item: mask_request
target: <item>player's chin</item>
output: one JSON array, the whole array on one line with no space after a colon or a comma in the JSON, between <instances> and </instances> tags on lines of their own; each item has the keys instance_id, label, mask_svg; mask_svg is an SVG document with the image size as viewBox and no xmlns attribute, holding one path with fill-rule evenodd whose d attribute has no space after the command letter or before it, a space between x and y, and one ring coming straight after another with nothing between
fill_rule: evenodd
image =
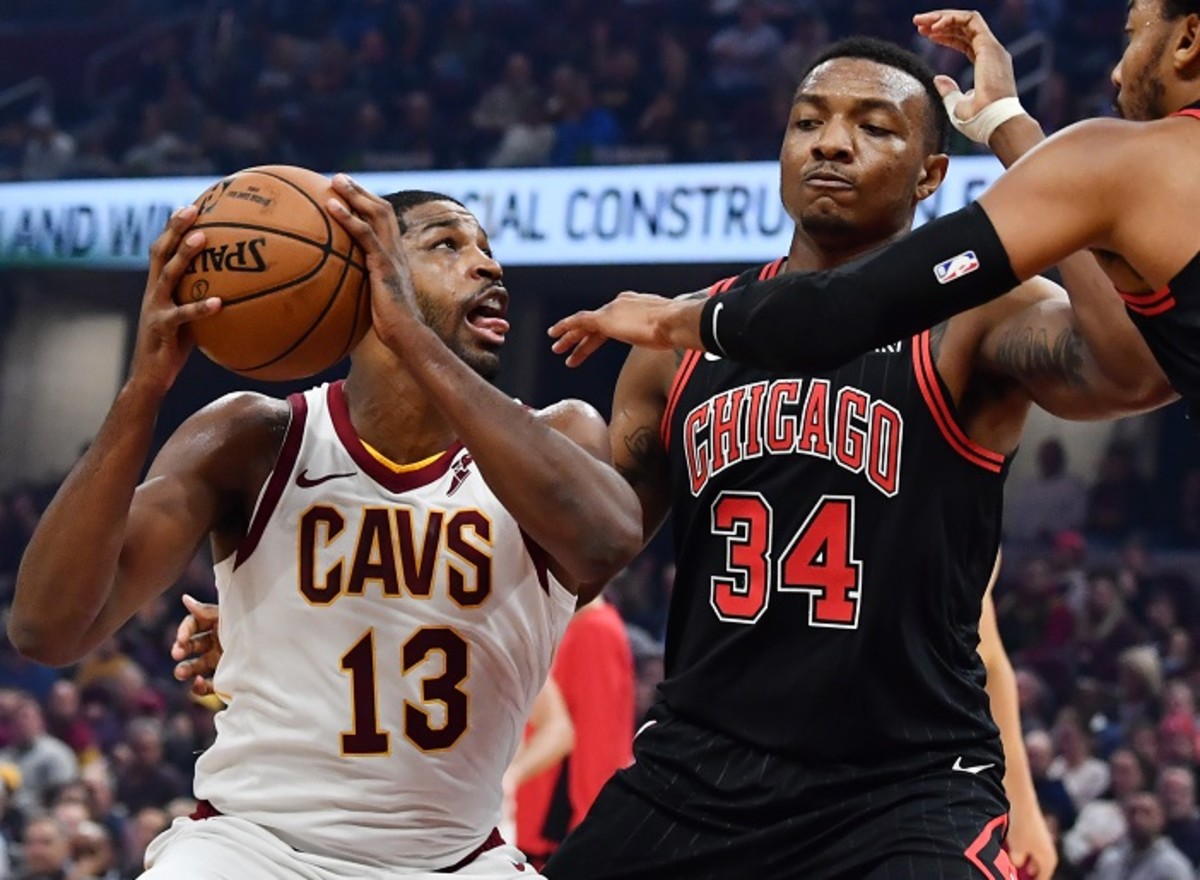
<instances>
[{"instance_id":1,"label":"player's chin","mask_svg":"<svg viewBox=\"0 0 1200 880\"><path fill-rule=\"evenodd\" d=\"M486 380L493 381L499 373L500 367L500 345L488 345L478 342L474 342L461 351L460 355L470 368Z\"/></svg>"}]
</instances>

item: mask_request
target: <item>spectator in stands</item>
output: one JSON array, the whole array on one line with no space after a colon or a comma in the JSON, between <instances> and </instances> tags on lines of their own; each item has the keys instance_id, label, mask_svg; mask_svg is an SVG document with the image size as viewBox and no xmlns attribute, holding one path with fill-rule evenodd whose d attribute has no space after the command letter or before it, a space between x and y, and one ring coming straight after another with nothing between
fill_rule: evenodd
<instances>
[{"instance_id":1,"label":"spectator in stands","mask_svg":"<svg viewBox=\"0 0 1200 880\"><path fill-rule=\"evenodd\" d=\"M533 167L547 164L555 144L556 131L546 118L544 105L540 101L531 103L525 107L520 118L506 128L487 164L491 167Z\"/></svg>"},{"instance_id":2,"label":"spectator in stands","mask_svg":"<svg viewBox=\"0 0 1200 880\"><path fill-rule=\"evenodd\" d=\"M471 124L484 145L498 144L506 131L528 119L530 107L543 107L545 99L541 89L535 81L533 64L527 53L513 50L506 58L502 78L486 88L471 112Z\"/></svg>"},{"instance_id":3,"label":"spectator in stands","mask_svg":"<svg viewBox=\"0 0 1200 880\"><path fill-rule=\"evenodd\" d=\"M120 880L115 849L108 831L101 824L88 820L79 825L70 838L70 855L73 867L73 875L71 880Z\"/></svg>"},{"instance_id":4,"label":"spectator in stands","mask_svg":"<svg viewBox=\"0 0 1200 880\"><path fill-rule=\"evenodd\" d=\"M70 841L68 832L57 819L47 816L32 819L26 826L22 841L22 867L16 874L16 880L71 880L68 870L70 866Z\"/></svg>"},{"instance_id":5,"label":"spectator in stands","mask_svg":"<svg viewBox=\"0 0 1200 880\"><path fill-rule=\"evenodd\" d=\"M1084 524L1087 490L1082 480L1068 471L1065 449L1058 438L1050 438L1041 443L1037 451L1038 473L1036 477L1014 487L1006 503L1006 539L1029 544L1038 543L1047 546L1054 534L1062 530L1080 530Z\"/></svg>"},{"instance_id":6,"label":"spectator in stands","mask_svg":"<svg viewBox=\"0 0 1200 880\"><path fill-rule=\"evenodd\" d=\"M764 97L772 80L772 75L783 47L783 40L778 30L767 18L761 0L742 0L738 7L736 23L720 29L712 37L707 46L710 60L710 83L720 109L727 110L737 103L749 99Z\"/></svg>"},{"instance_id":7,"label":"spectator in stands","mask_svg":"<svg viewBox=\"0 0 1200 880\"><path fill-rule=\"evenodd\" d=\"M136 718L127 725L127 757L118 770L118 798L132 814L146 807L164 807L173 799L189 791L190 783L176 768L164 761L163 736L161 724L154 718Z\"/></svg>"},{"instance_id":8,"label":"spectator in stands","mask_svg":"<svg viewBox=\"0 0 1200 880\"><path fill-rule=\"evenodd\" d=\"M1092 876L1096 880L1127 880L1143 877L1155 880L1193 880L1194 873L1188 860L1163 833L1164 821L1163 808L1157 797L1152 792L1139 792L1129 797L1124 804L1124 812L1128 830L1126 839L1108 846L1099 858L1096 869Z\"/></svg>"},{"instance_id":9,"label":"spectator in stands","mask_svg":"<svg viewBox=\"0 0 1200 880\"><path fill-rule=\"evenodd\" d=\"M591 83L586 75L570 65L564 64L556 68L552 75L552 92L548 103L555 130L555 141L550 157L553 165L594 165L603 148L615 146L620 140L620 131L615 117L606 109L596 105L593 99Z\"/></svg>"},{"instance_id":10,"label":"spectator in stands","mask_svg":"<svg viewBox=\"0 0 1200 880\"><path fill-rule=\"evenodd\" d=\"M1080 809L1075 824L1064 834L1063 849L1068 861L1074 865L1087 867L1093 865L1104 850L1123 840L1127 830L1127 819L1121 805L1130 797L1146 790L1147 780L1145 769L1135 754L1126 747L1113 751L1108 763L1111 785L1104 795L1088 802Z\"/></svg>"},{"instance_id":11,"label":"spectator in stands","mask_svg":"<svg viewBox=\"0 0 1200 880\"><path fill-rule=\"evenodd\" d=\"M1135 461L1133 448L1125 443L1115 442L1109 446L1099 464L1097 481L1089 488L1085 526L1088 536L1115 547L1136 530L1147 525L1146 505L1152 495L1146 482L1139 472Z\"/></svg>"},{"instance_id":12,"label":"spectator in stands","mask_svg":"<svg viewBox=\"0 0 1200 880\"><path fill-rule=\"evenodd\" d=\"M1180 765L1170 765L1161 770L1158 781L1157 792L1164 809L1165 819L1164 832L1176 847L1187 857L1194 867L1200 867L1200 810L1197 806L1195 791L1196 780L1191 768Z\"/></svg>"},{"instance_id":13,"label":"spectator in stands","mask_svg":"<svg viewBox=\"0 0 1200 880\"><path fill-rule=\"evenodd\" d=\"M1060 713L1053 730L1053 736L1058 755L1048 769L1048 776L1061 780L1070 795L1077 812L1108 790L1111 780L1109 765L1093 755L1091 741L1075 711L1067 709Z\"/></svg>"},{"instance_id":14,"label":"spectator in stands","mask_svg":"<svg viewBox=\"0 0 1200 880\"><path fill-rule=\"evenodd\" d=\"M20 172L21 178L27 180L56 179L62 177L74 158L77 150L75 138L59 128L51 110L46 105L37 105L27 118L27 134Z\"/></svg>"},{"instance_id":15,"label":"spectator in stands","mask_svg":"<svg viewBox=\"0 0 1200 880\"><path fill-rule=\"evenodd\" d=\"M1026 734L1024 738L1031 775L1039 804L1044 814L1051 814L1056 817L1059 827L1068 828L1074 824L1077 813L1074 803L1061 778L1052 777L1049 772L1054 757L1053 742L1049 734L1043 730L1033 730Z\"/></svg>"},{"instance_id":16,"label":"spectator in stands","mask_svg":"<svg viewBox=\"0 0 1200 880\"><path fill-rule=\"evenodd\" d=\"M171 824L164 809L157 807L144 807L132 815L126 825L125 836L123 843L124 856L122 864L122 874L127 877L138 878L144 869L144 861L145 851L150 842Z\"/></svg>"},{"instance_id":17,"label":"spectator in stands","mask_svg":"<svg viewBox=\"0 0 1200 880\"><path fill-rule=\"evenodd\" d=\"M21 787L13 794L13 803L27 816L40 812L46 805L47 796L57 787L77 779L79 770L77 759L70 747L47 733L41 706L31 697L23 694L18 700L14 712L11 744L0 752L0 760L14 763L20 771Z\"/></svg>"},{"instance_id":18,"label":"spectator in stands","mask_svg":"<svg viewBox=\"0 0 1200 880\"><path fill-rule=\"evenodd\" d=\"M1117 585L1116 571L1106 568L1091 571L1088 578L1088 591L1085 606L1078 622L1077 647L1081 673L1104 682L1116 681L1118 657L1123 650L1144 641L1144 634L1129 612Z\"/></svg>"}]
</instances>

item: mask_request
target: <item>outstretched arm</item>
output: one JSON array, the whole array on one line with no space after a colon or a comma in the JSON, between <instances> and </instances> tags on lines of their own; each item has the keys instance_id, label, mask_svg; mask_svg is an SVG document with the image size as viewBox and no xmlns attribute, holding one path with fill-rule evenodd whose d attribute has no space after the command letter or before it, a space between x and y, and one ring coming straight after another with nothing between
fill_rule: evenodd
<instances>
[{"instance_id":1,"label":"outstretched arm","mask_svg":"<svg viewBox=\"0 0 1200 880\"><path fill-rule=\"evenodd\" d=\"M182 571L216 515L218 496L206 479L205 461L177 461L180 467L158 465L143 485L137 486L151 446L154 425L162 399L175 380L192 347L186 323L220 308L217 299L177 307L171 294L186 266L203 245L204 233L189 230L197 214L193 205L176 211L152 247L131 371L95 438L65 480L39 522L21 562L8 629L9 638L20 653L44 663L59 665L72 663L122 625L147 598L166 587ZM175 444L199 452L200 438L178 435ZM210 437L219 436L218 426L209 424Z\"/></svg>"},{"instance_id":2,"label":"outstretched arm","mask_svg":"<svg viewBox=\"0 0 1200 880\"><path fill-rule=\"evenodd\" d=\"M1050 413L1064 418L1087 419L1116 417L1162 405L1176 396L1109 280L1090 253L1080 251L1057 265L1066 286L1066 292L1045 278L1034 278L986 308L985 333L980 343L980 367L1019 382L1035 402ZM976 11L942 10L914 16L918 31L936 43L963 52L974 66L974 87L964 95L951 77L938 76L936 82L954 126L974 141L987 144L1007 168L1046 139L1039 123L1020 108L1011 56L991 32L984 17Z\"/></svg>"}]
</instances>

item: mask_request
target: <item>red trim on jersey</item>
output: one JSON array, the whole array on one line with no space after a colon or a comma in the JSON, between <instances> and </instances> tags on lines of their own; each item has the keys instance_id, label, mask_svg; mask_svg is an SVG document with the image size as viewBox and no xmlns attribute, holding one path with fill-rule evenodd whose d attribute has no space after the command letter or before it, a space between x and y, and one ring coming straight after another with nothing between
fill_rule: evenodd
<instances>
[{"instance_id":1,"label":"red trim on jersey","mask_svg":"<svg viewBox=\"0 0 1200 880\"><path fill-rule=\"evenodd\" d=\"M1133 293L1117 290L1129 310L1144 316L1154 316L1170 310L1177 304L1169 285L1157 290L1138 293Z\"/></svg>"},{"instance_id":2,"label":"red trim on jersey","mask_svg":"<svg viewBox=\"0 0 1200 880\"><path fill-rule=\"evenodd\" d=\"M290 479L299 453L307 417L307 402L302 393L289 395L288 401L291 411L291 418L277 459L260 502L253 516L250 526L235 553L234 570L244 563L258 545L266 526Z\"/></svg>"},{"instance_id":3,"label":"red trim on jersey","mask_svg":"<svg viewBox=\"0 0 1200 880\"><path fill-rule=\"evenodd\" d=\"M329 384L327 392L329 409L334 428L344 447L358 466L372 479L391 492L399 493L416 489L429 484L442 477L449 469L457 453L463 448L463 444L457 441L430 463L414 470L395 472L383 464L364 447L351 422L342 381Z\"/></svg>"},{"instance_id":4,"label":"red trim on jersey","mask_svg":"<svg viewBox=\"0 0 1200 880\"><path fill-rule=\"evenodd\" d=\"M1191 107L1172 113L1171 116L1189 116L1195 118L1200 119L1200 109Z\"/></svg>"},{"instance_id":5,"label":"red trim on jersey","mask_svg":"<svg viewBox=\"0 0 1200 880\"><path fill-rule=\"evenodd\" d=\"M918 385L937 426L951 447L969 462L994 473L1000 473L1006 460L1004 455L988 449L970 439L956 420L940 384L940 380L933 365L929 330L913 338L913 363Z\"/></svg>"},{"instance_id":6,"label":"red trim on jersey","mask_svg":"<svg viewBox=\"0 0 1200 880\"><path fill-rule=\"evenodd\" d=\"M700 351L692 350L686 354L675 374L668 395L668 402L660 426L660 435L665 451L670 449L670 424L679 399L696 366L703 355ZM775 277L786 260L786 256L780 258L763 266L759 273L758 280L765 280ZM734 284L739 276L732 276L714 283L708 290L708 297L727 292Z\"/></svg>"},{"instance_id":7,"label":"red trim on jersey","mask_svg":"<svg viewBox=\"0 0 1200 880\"><path fill-rule=\"evenodd\" d=\"M668 401L660 425L660 436L665 450L669 449L670 441L670 424L680 396L696 365L702 356L702 352L695 350L691 350L686 353L677 370L668 393ZM709 289L708 296L712 296L724 292L730 288L738 276L733 276L714 283Z\"/></svg>"},{"instance_id":8,"label":"red trim on jersey","mask_svg":"<svg viewBox=\"0 0 1200 880\"><path fill-rule=\"evenodd\" d=\"M983 863L980 857L981 852L993 839L997 834L997 826L999 826L999 836L1002 841L1008 822L1008 815L1002 815L990 821L971 844L964 851L964 855L988 880L1007 880L1011 877L1016 877L1010 858L1002 848L996 858L996 863L991 869Z\"/></svg>"}]
</instances>

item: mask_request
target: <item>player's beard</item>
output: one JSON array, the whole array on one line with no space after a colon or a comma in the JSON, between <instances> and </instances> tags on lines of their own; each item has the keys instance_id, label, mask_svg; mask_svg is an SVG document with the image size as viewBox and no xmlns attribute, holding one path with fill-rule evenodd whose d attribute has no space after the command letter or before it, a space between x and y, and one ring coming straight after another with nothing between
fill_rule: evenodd
<instances>
[{"instance_id":1,"label":"player's beard","mask_svg":"<svg viewBox=\"0 0 1200 880\"><path fill-rule=\"evenodd\" d=\"M1130 84L1119 91L1114 105L1119 115L1125 119L1135 121L1151 121L1165 117L1169 112L1165 105L1165 85L1153 66L1148 64L1136 74ZM1163 36L1153 50L1151 57L1156 60L1162 57L1166 50L1168 36Z\"/></svg>"},{"instance_id":2,"label":"player's beard","mask_svg":"<svg viewBox=\"0 0 1200 880\"><path fill-rule=\"evenodd\" d=\"M466 323L466 315L459 308L440 306L418 292L416 298L418 307L425 322L454 354L485 380L493 383L499 372L500 364L499 352L487 349L474 339Z\"/></svg>"}]
</instances>

